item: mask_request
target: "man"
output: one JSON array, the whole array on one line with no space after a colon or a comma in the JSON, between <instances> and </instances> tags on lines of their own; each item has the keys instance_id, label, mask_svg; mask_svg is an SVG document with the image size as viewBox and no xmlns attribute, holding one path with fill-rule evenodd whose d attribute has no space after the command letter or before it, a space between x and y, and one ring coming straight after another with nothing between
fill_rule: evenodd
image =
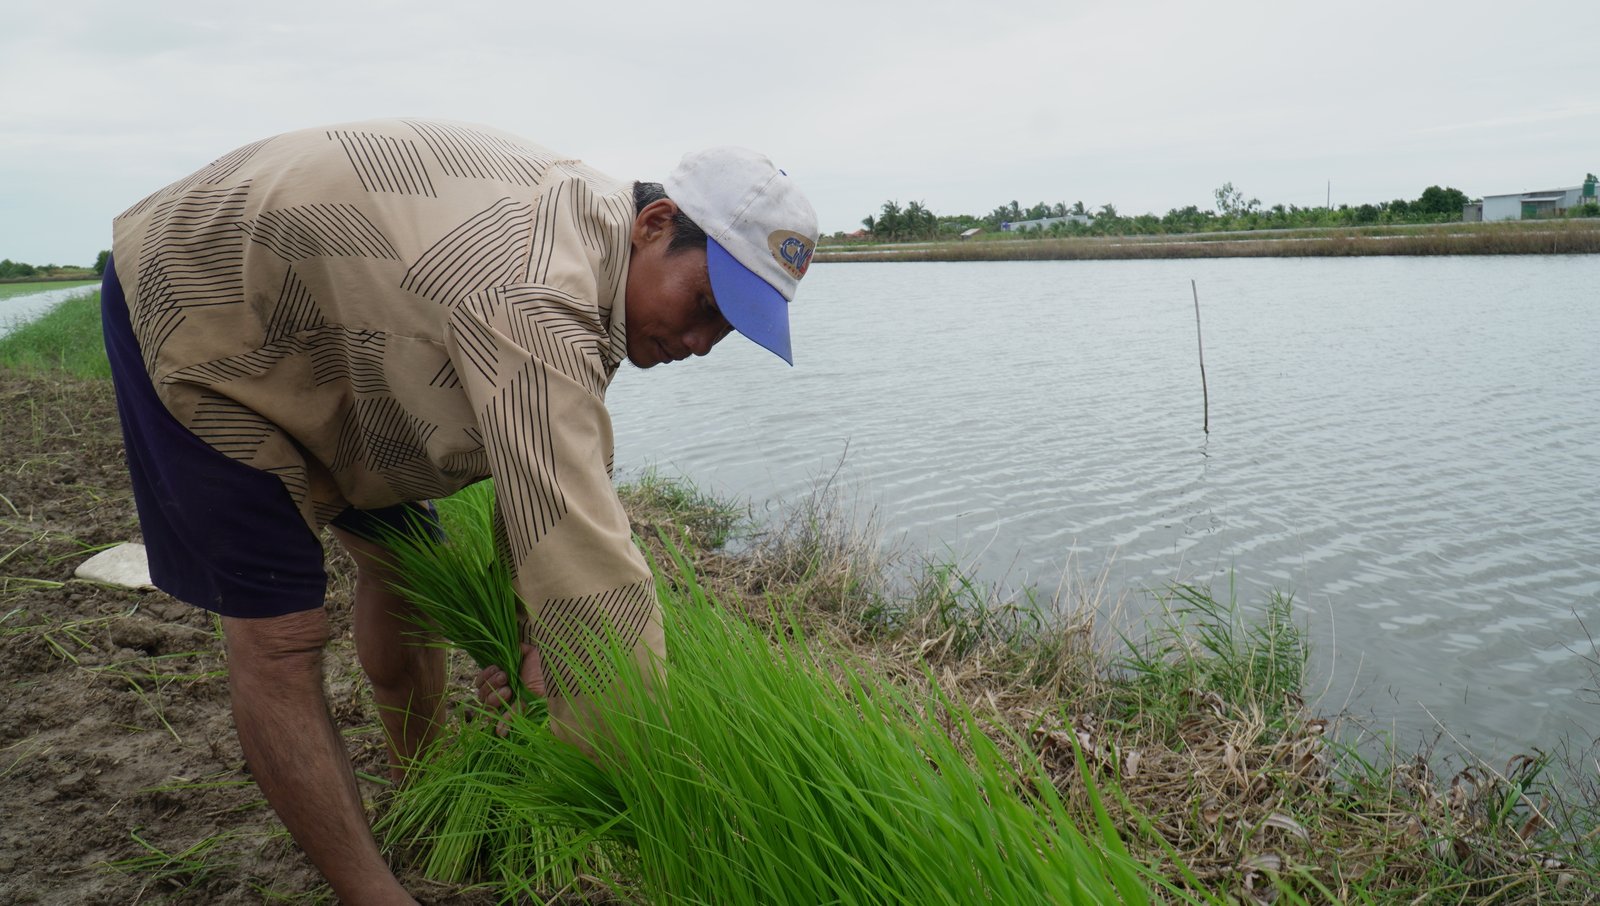
<instances>
[{"instance_id":1,"label":"man","mask_svg":"<svg viewBox=\"0 0 1600 906\"><path fill-rule=\"evenodd\" d=\"M358 565L353 620L358 653L388 734L393 776L428 741L443 713L443 652L417 640L410 608L386 585L380 527L432 512L422 502L492 475L496 481L496 533L534 627L523 679L539 693L549 689L556 727L579 744L589 729L585 704L560 694L571 683L537 654L606 627L633 642L640 663L664 656L659 609L648 572L611 483L612 435L603 394L623 358L643 369L707 352L734 328L791 363L787 308L818 238L815 213L784 173L755 153L726 147L687 155L663 184L621 184L521 138L476 125L389 119L292 132L247 145L139 202L117 218L103 293L106 333L135 495L155 584L175 596L222 615L235 723L250 768L272 806L344 902L410 903L372 840L343 742L327 714L320 660L328 635L319 529L327 524ZM479 681L504 689L503 673Z\"/></svg>"}]
</instances>

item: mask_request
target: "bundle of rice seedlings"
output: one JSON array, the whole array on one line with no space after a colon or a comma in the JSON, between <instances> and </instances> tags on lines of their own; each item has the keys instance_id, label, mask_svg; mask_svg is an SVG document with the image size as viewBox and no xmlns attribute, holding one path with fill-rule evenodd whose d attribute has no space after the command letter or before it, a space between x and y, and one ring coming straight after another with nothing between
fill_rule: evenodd
<instances>
[{"instance_id":1,"label":"bundle of rice seedlings","mask_svg":"<svg viewBox=\"0 0 1600 906\"><path fill-rule=\"evenodd\" d=\"M544 657L568 661L581 689L599 702L603 731L592 737L593 759L556 737L537 710L512 715L504 738L487 730L490 720L471 723L395 802L388 823L451 854L444 862L494 875L506 895L543 893L586 875L655 903L779 904L854 903L1146 903L1154 885L1169 899L1187 900L1129 856L1102 809L1092 838L1079 832L1042 768L1013 766L966 708L942 696L918 695L895 687L865 667L809 645L796 622L777 613L778 641L711 602L680 555L671 576L658 575L670 665L666 683L650 682L636 667L629 646L611 644L600 626L582 644L586 651L545 651ZM474 596L425 593L415 598L448 639L458 623L474 638L485 619L433 614L436 607L469 610L479 607L478 582L461 576L436 588L474 589ZM405 553L396 559L410 589L429 585L410 576L417 567ZM420 568L448 572L462 561L446 558ZM451 800L471 800L471 818L450 810ZM475 854L464 860L452 851L469 837Z\"/></svg>"},{"instance_id":2,"label":"bundle of rice seedlings","mask_svg":"<svg viewBox=\"0 0 1600 906\"><path fill-rule=\"evenodd\" d=\"M409 769L406 781L374 828L388 847L410 849L422 873L435 881L458 883L493 879L515 886L530 884L561 886L582 875L606 868L605 848L574 845L583 835L505 808L500 790L538 785L537 765L523 760L494 733L496 718L473 702L459 708L456 732L443 737ZM521 603L513 588L509 569L496 555L492 529L493 485L482 481L437 504L444 540L415 525L410 531L387 533L384 540L401 579L397 587L425 615L424 628L440 634L449 645L465 651L479 667L498 666L512 676L518 675L521 658ZM526 722L541 723L548 717L544 702L514 683ZM557 851L573 854L565 860L551 860L543 854Z\"/></svg>"}]
</instances>

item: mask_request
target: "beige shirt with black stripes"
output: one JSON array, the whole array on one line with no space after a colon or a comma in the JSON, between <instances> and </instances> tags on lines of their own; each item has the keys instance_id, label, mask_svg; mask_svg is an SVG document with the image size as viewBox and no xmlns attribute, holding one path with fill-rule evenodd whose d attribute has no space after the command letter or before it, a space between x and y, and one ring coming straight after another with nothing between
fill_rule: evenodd
<instances>
[{"instance_id":1,"label":"beige shirt with black stripes","mask_svg":"<svg viewBox=\"0 0 1600 906\"><path fill-rule=\"evenodd\" d=\"M634 210L631 187L513 135L475 125L396 118L285 133L241 148L137 203L114 221L114 255L147 369L164 404L188 429L222 453L279 477L314 530L351 505L365 509L443 496L490 475L495 478L498 536L531 614L536 642L561 644L605 625L635 641L639 654L661 653L660 616L650 576L610 479L614 440L603 394L625 354L624 294Z\"/></svg>"}]
</instances>

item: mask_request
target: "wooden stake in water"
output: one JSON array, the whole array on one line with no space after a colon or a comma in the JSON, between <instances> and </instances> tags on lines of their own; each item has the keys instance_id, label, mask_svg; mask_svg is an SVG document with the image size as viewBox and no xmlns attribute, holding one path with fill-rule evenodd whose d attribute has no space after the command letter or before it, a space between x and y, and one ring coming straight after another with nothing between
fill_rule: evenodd
<instances>
[{"instance_id":1,"label":"wooden stake in water","mask_svg":"<svg viewBox=\"0 0 1600 906\"><path fill-rule=\"evenodd\" d=\"M1203 352L1203 342L1201 338L1199 301L1196 282L1192 278L1191 285L1194 298L1197 332L1197 345L1199 349L1199 361L1202 386L1204 413L1203 431L1209 435L1209 401L1205 375Z\"/></svg>"}]
</instances>

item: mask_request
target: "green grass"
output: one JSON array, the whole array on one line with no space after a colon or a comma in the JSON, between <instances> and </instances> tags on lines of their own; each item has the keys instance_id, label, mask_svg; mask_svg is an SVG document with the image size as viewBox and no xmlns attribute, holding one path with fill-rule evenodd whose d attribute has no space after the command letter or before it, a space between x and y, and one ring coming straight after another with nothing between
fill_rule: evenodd
<instances>
[{"instance_id":1,"label":"green grass","mask_svg":"<svg viewBox=\"0 0 1600 906\"><path fill-rule=\"evenodd\" d=\"M505 895L547 893L588 876L656 903L1142 903L1158 888L1167 901L1190 901L1128 855L1104 811L1082 831L1038 761L1014 764L996 741L1008 731L986 725L927 676L929 692L901 687L855 659L808 641L802 627L780 612L770 616L777 638L715 603L682 556L657 574L671 667L664 688L637 671L629 647L594 634L580 651L544 653L570 662L602 709L604 732L589 740L597 749L594 762L554 735L535 711L515 717L504 739L487 731L494 721L478 716L430 762L418 766L384 821L390 845L417 846L455 881L470 872L500 884ZM397 557L403 575L439 570L415 546ZM422 600L423 608L471 609L478 598L470 593L454 601Z\"/></svg>"},{"instance_id":2,"label":"green grass","mask_svg":"<svg viewBox=\"0 0 1600 906\"><path fill-rule=\"evenodd\" d=\"M617 491L632 517L647 524L670 524L687 532L690 541L699 548L713 550L722 548L740 527L749 521L748 511L723 500L680 477L668 476L651 466L636 479L620 485Z\"/></svg>"},{"instance_id":3,"label":"green grass","mask_svg":"<svg viewBox=\"0 0 1600 906\"><path fill-rule=\"evenodd\" d=\"M0 283L0 300L8 299L13 297L46 291L63 289L78 286L90 287L98 284L94 279L83 281L42 281L19 283Z\"/></svg>"},{"instance_id":4,"label":"green grass","mask_svg":"<svg viewBox=\"0 0 1600 906\"><path fill-rule=\"evenodd\" d=\"M1190 711L1185 701L1193 696L1230 709L1257 709L1271 731L1281 732L1295 719L1309 655L1299 627L1293 622L1291 598L1277 594L1270 595L1263 615L1247 622L1233 596L1220 603L1208 590L1177 584L1159 598L1160 608L1157 627L1144 642L1127 641L1127 652L1116 662L1128 681L1115 687L1113 713L1125 720L1140 720L1167 734L1175 733L1182 718Z\"/></svg>"},{"instance_id":5,"label":"green grass","mask_svg":"<svg viewBox=\"0 0 1600 906\"><path fill-rule=\"evenodd\" d=\"M64 372L74 376L108 378L110 373L101 330L100 297L98 292L87 292L84 296L68 299L41 316L0 337L0 368L26 372Z\"/></svg>"}]
</instances>

